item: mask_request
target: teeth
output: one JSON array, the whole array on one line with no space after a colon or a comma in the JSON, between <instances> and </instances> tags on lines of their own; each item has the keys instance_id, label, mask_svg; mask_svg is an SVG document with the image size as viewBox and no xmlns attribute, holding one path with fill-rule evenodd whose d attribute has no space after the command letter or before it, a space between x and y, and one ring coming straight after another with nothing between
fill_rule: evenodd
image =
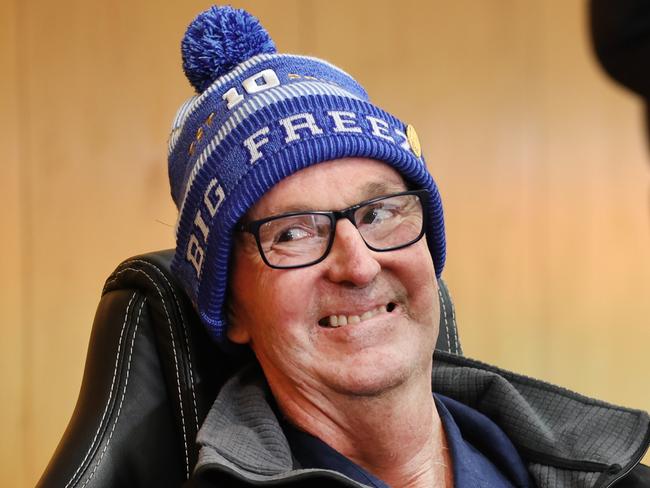
<instances>
[{"instance_id":1,"label":"teeth","mask_svg":"<svg viewBox=\"0 0 650 488\"><path fill-rule=\"evenodd\" d=\"M356 315L347 316L345 315L332 315L327 318L324 318L320 321L321 325L329 325L329 327L335 328L351 324L357 324L373 317L381 313L390 312L394 310L395 306L392 302L388 304L380 306L372 310L367 311L360 316Z\"/></svg>"},{"instance_id":2,"label":"teeth","mask_svg":"<svg viewBox=\"0 0 650 488\"><path fill-rule=\"evenodd\" d=\"M372 317L376 314L376 309L372 311L368 311L361 315L360 320L363 321L364 321Z\"/></svg>"}]
</instances>

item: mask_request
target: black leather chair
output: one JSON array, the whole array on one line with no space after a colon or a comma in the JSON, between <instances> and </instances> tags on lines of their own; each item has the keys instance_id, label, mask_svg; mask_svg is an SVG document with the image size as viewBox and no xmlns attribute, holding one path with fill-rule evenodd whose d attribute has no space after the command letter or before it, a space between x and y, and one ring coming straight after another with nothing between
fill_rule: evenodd
<instances>
[{"instance_id":1,"label":"black leather chair","mask_svg":"<svg viewBox=\"0 0 650 488\"><path fill-rule=\"evenodd\" d=\"M165 250L131 258L119 265L106 282L94 321L80 394L70 422L50 462L37 486L67 488L180 486L188 477L196 462L198 451L194 443L197 432L221 385L239 365L223 356L208 337L191 305L169 270L173 250ZM440 282L441 321L437 348L461 355L454 311L446 286Z\"/></svg>"}]
</instances>

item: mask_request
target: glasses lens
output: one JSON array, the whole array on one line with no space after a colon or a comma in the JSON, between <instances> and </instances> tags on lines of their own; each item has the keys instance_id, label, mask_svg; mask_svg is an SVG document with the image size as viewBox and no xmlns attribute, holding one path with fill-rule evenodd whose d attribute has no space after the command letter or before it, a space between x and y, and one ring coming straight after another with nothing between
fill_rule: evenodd
<instances>
[{"instance_id":1,"label":"glasses lens","mask_svg":"<svg viewBox=\"0 0 650 488\"><path fill-rule=\"evenodd\" d=\"M408 245L416 241L423 235L423 214L422 205L417 195L398 195L375 201L358 209L355 213L355 221L358 229L367 244L377 250L388 250Z\"/></svg>"},{"instance_id":2,"label":"glasses lens","mask_svg":"<svg viewBox=\"0 0 650 488\"><path fill-rule=\"evenodd\" d=\"M304 265L316 261L322 257L327 249L331 230L330 218L326 215L304 213L292 216L282 216L264 223L259 229L259 237L262 250L266 259L271 265L281 267L288 267Z\"/></svg>"}]
</instances>

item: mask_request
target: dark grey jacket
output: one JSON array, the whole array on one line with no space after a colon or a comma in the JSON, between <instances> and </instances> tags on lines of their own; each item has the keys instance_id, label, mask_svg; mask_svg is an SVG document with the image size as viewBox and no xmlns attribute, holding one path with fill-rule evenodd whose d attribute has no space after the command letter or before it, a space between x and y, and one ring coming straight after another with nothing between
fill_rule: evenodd
<instances>
[{"instance_id":1,"label":"dark grey jacket","mask_svg":"<svg viewBox=\"0 0 650 488\"><path fill-rule=\"evenodd\" d=\"M436 351L432 379L432 390L462 402L488 416L502 428L518 449L538 488L566 488L608 487L625 488L650 487L650 469L639 464L650 443L650 419L647 413L615 406L581 396L573 392L462 357ZM249 366L225 384L201 428L197 440L201 448L198 462L189 486L210 487L278 486L285 487L359 487L363 486L338 473L326 470L300 469L290 451L288 443L269 401L271 393L258 366Z\"/></svg>"}]
</instances>

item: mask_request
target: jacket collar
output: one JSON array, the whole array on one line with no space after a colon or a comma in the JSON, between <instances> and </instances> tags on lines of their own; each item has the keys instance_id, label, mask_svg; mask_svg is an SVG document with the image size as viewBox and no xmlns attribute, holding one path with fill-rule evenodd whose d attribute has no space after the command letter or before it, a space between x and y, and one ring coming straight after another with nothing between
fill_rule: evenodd
<instances>
[{"instance_id":1,"label":"jacket collar","mask_svg":"<svg viewBox=\"0 0 650 488\"><path fill-rule=\"evenodd\" d=\"M487 415L501 427L519 451L539 487L594 486L637 464L647 449L650 438L650 420L646 412L615 406L585 397L571 391L453 354L435 351L431 389L461 402ZM224 385L197 436L197 442L201 447L196 470L221 469L253 481L275 480L296 475L289 446L272 405L273 399L260 368L256 364L247 366Z\"/></svg>"}]
</instances>

